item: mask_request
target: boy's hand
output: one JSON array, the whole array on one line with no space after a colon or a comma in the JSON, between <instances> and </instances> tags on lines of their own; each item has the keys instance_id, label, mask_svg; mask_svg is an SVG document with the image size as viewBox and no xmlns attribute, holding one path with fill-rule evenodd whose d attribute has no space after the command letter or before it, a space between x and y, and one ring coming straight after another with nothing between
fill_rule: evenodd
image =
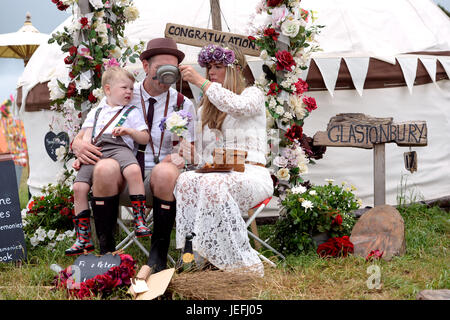
<instances>
[{"instance_id":1,"label":"boy's hand","mask_svg":"<svg viewBox=\"0 0 450 320\"><path fill-rule=\"evenodd\" d=\"M79 159L77 159L73 162L72 167L72 168L76 170L77 172L81 167L81 163Z\"/></svg>"},{"instance_id":2,"label":"boy's hand","mask_svg":"<svg viewBox=\"0 0 450 320\"><path fill-rule=\"evenodd\" d=\"M130 133L130 129L125 127L119 126L121 127L115 127L112 131L112 135L114 136L118 136L129 135Z\"/></svg>"}]
</instances>

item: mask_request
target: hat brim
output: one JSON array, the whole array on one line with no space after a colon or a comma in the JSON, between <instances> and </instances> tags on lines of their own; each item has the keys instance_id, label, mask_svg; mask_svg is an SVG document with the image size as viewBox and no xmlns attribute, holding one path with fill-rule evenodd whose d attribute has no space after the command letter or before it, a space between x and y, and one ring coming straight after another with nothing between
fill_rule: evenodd
<instances>
[{"instance_id":1,"label":"hat brim","mask_svg":"<svg viewBox=\"0 0 450 320\"><path fill-rule=\"evenodd\" d=\"M140 60L146 60L152 57L153 56L161 54L169 54L174 56L177 57L179 64L184 59L185 55L182 51L176 49L170 48L156 48L152 49L149 49L142 52L140 56Z\"/></svg>"}]
</instances>

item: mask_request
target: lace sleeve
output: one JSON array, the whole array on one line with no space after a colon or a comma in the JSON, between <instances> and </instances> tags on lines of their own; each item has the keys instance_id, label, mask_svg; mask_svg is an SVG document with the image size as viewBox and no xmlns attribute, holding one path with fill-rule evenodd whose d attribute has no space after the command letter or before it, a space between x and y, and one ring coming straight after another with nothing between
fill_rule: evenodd
<instances>
[{"instance_id":1,"label":"lace sleeve","mask_svg":"<svg viewBox=\"0 0 450 320\"><path fill-rule=\"evenodd\" d=\"M246 88L241 94L236 94L229 90L224 88L218 83L211 83L208 89L205 93L211 102L213 104L220 110L234 116L251 116L263 112L265 107L263 94L261 90L255 87Z\"/></svg>"}]
</instances>

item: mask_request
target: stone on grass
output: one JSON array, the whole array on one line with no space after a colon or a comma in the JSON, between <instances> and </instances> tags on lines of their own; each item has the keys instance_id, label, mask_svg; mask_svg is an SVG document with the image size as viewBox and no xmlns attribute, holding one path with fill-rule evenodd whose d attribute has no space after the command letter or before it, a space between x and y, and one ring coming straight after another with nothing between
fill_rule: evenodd
<instances>
[{"instance_id":1,"label":"stone on grass","mask_svg":"<svg viewBox=\"0 0 450 320\"><path fill-rule=\"evenodd\" d=\"M389 261L394 256L401 256L406 252L405 231L404 222L402 217L398 211L393 207L388 205L380 205L371 209L359 218L352 231L350 240L354 245L354 255L366 258L372 250L378 250L383 253L382 259Z\"/></svg>"}]
</instances>

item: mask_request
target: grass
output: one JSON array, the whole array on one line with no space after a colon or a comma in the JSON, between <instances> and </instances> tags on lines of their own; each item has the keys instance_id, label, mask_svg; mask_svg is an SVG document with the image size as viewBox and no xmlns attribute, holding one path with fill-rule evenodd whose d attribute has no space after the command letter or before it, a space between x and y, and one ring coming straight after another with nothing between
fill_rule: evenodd
<instances>
[{"instance_id":1,"label":"grass","mask_svg":"<svg viewBox=\"0 0 450 320\"><path fill-rule=\"evenodd\" d=\"M367 263L364 258L350 256L346 258L326 259L319 258L314 251L298 256L288 256L284 262L273 258L278 264L276 268L266 267L264 278L256 280L249 285L244 296L234 295L236 299L288 300L307 299L344 299L367 300L377 299L400 300L416 299L418 292L427 289L450 289L450 257L449 253L450 243L450 214L437 207L428 208L424 205L417 204L398 208L405 222L407 254L389 261L381 260ZM65 268L73 262L74 258L64 256L64 250L71 245L70 241L59 245L52 252L42 247L28 250L28 260L21 267L10 263L0 263L0 299L55 300L68 299L64 291L52 289L52 281L55 274L49 267L53 262ZM177 292L177 286L172 284L162 299L202 299L202 293L198 291L194 297ZM368 272L368 267L373 265L380 267L380 289L370 289L367 283L372 274ZM140 266L145 264L147 257L133 244L125 251L133 256ZM216 286L220 280L217 277L217 272L204 272L203 282L215 279ZM235 288L224 287L223 296L207 296L213 299L229 298ZM260 234L263 239L271 232L272 225L260 226ZM190 276L186 271L175 275L171 282L175 283L183 277L189 280ZM122 289L113 299L131 299ZM144 239L145 248L150 248L149 239ZM170 253L175 257L179 254L174 250Z\"/></svg>"}]
</instances>

